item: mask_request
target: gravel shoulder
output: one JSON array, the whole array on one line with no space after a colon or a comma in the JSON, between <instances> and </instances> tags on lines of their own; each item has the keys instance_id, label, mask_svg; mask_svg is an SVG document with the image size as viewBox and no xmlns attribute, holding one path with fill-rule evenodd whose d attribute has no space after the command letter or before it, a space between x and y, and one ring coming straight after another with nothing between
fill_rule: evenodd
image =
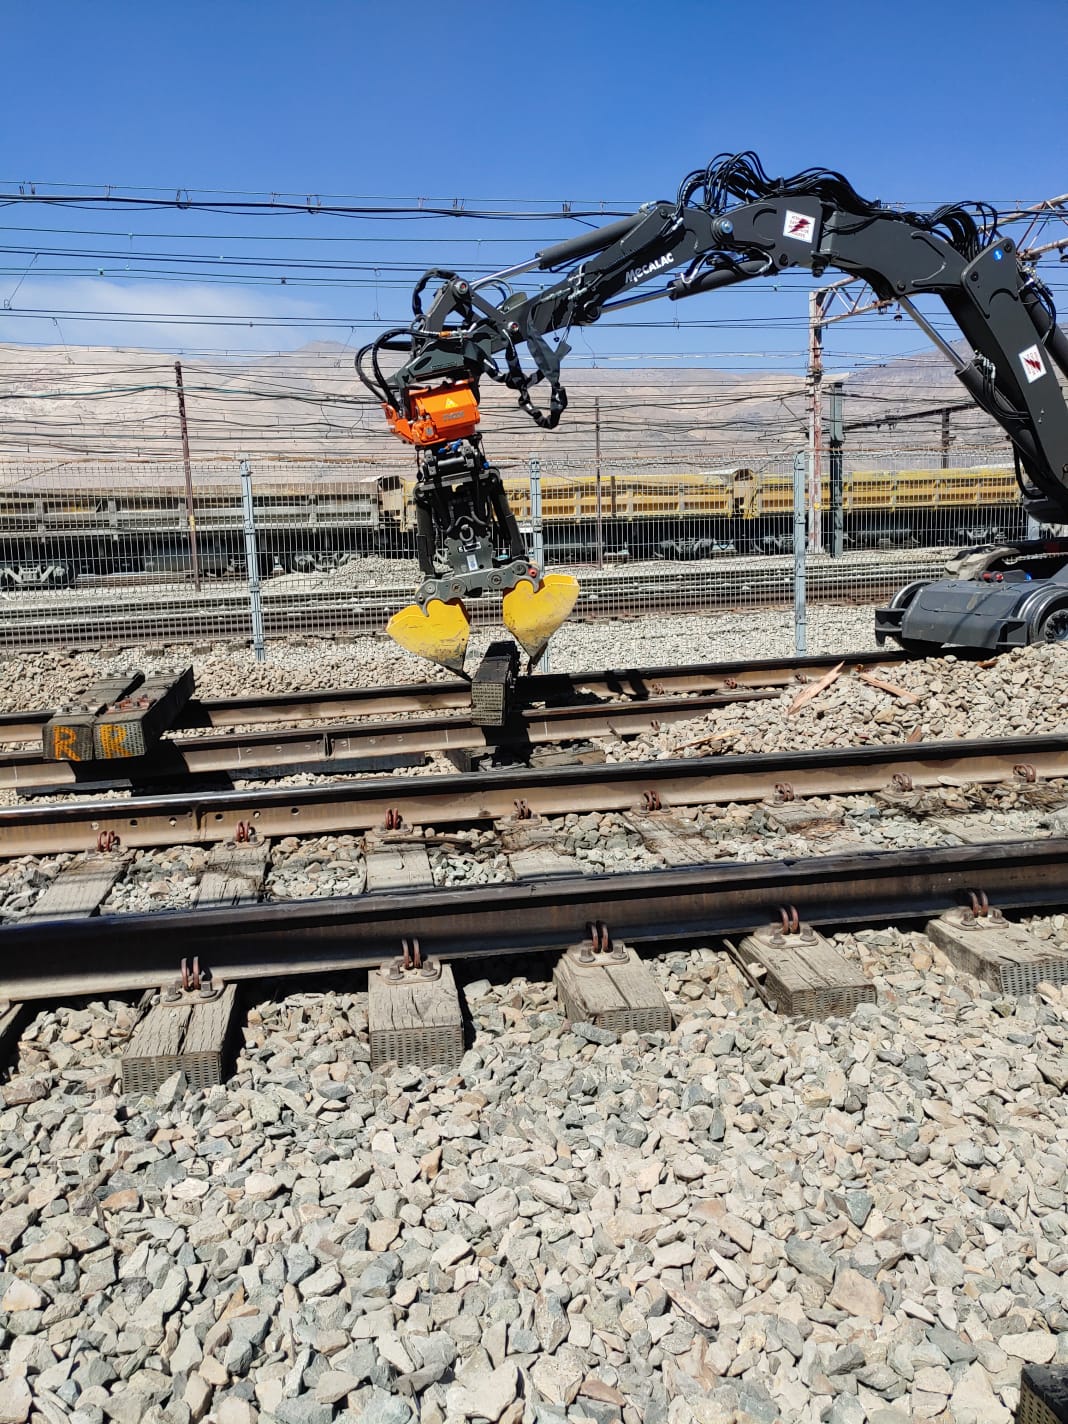
<instances>
[{"instance_id":1,"label":"gravel shoulder","mask_svg":"<svg viewBox=\"0 0 1068 1424\"><path fill-rule=\"evenodd\" d=\"M525 977L467 981L474 1044L454 1073L369 1069L365 995L347 988L269 997L251 1007L235 1077L227 1087L183 1095L172 1082L151 1099L115 1095L117 1055L134 1018L128 1004L96 1004L42 1013L28 1032L0 1114L0 1355L6 1420L274 1422L478 1420L736 1424L752 1421L1009 1421L1023 1361L1068 1361L1068 1101L1053 1083L1063 1068L1067 1004L1062 990L1011 1002L955 971L923 935L889 929L836 937L837 948L873 976L879 999L846 1019L807 1024L773 1016L722 957L704 949L651 961L679 1026L641 1038L565 1023L550 984Z\"/></svg>"},{"instance_id":2,"label":"gravel shoulder","mask_svg":"<svg viewBox=\"0 0 1068 1424\"><path fill-rule=\"evenodd\" d=\"M638 1037L564 1022L547 963L466 982L472 1045L456 1071L370 1070L366 997L359 979L300 994L258 986L227 1086L184 1094L176 1080L145 1099L118 1095L118 1058L136 1015L124 1001L42 1010L25 1031L14 1075L0 1086L0 1424L410 1424L777 1424L1009 1423L1023 1362L1068 1364L1068 990L1049 987L1016 1001L955 970L923 933L887 928L835 936L836 947L874 980L878 998L846 1018L810 1023L776 1017L711 947L649 961L677 1019L672 1032ZM983 667L943 660L894 670L903 698L847 675L792 712L793 693L672 727L611 754L659 757L1068 729L1063 649L1038 647ZM651 620L563 629L553 645L554 670L789 655L793 619L788 613ZM988 816L1019 834L1061 833L1061 787L1047 805L1028 805L1026 787L987 793L949 786L924 801L827 798L823 850L844 835L873 849L938 843L940 815ZM193 654L202 697L428 679L427 667L385 643L275 648L266 666L221 647ZM0 697L7 710L52 704L105 671L176 666L173 648L2 660ZM340 836L274 846L267 887L277 897L360 893L364 870L357 840ZM811 854L816 845L776 826L769 809L737 806L701 813L701 831L715 856ZM135 852L110 909L189 900L203 852ZM575 816L560 823L574 854L598 871L630 865L648 854L624 825ZM437 883L484 883L507 873L482 832L431 849ZM822 609L809 615L812 651L869 647L870 609ZM3 912L16 919L68 858L15 861L3 871ZM1032 922L1037 937L1068 948L1068 921L1060 915Z\"/></svg>"},{"instance_id":3,"label":"gravel shoulder","mask_svg":"<svg viewBox=\"0 0 1068 1424\"><path fill-rule=\"evenodd\" d=\"M181 646L150 645L76 650L53 649L0 655L0 712L27 710L70 702L101 677L137 668L149 676L193 664L198 697L211 699L332 687L368 687L451 679L452 675L402 650L386 638L368 637L345 642L305 637L268 646L268 662L257 664L250 650L226 644ZM794 624L790 610L775 610L758 613L718 613L648 617L601 623L565 624L554 637L549 655L553 672L579 672L602 668L724 661L750 656L771 657L794 655ZM874 648L872 609L830 606L809 609L808 638L810 653ZM504 635L502 629L473 628L466 666L473 671L491 641Z\"/></svg>"}]
</instances>

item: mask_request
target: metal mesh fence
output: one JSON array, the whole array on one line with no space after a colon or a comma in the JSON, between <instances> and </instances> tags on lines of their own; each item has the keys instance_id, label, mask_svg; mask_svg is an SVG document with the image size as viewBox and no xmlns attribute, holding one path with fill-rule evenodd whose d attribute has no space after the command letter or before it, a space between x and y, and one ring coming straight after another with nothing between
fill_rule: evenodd
<instances>
[{"instance_id":1,"label":"metal mesh fence","mask_svg":"<svg viewBox=\"0 0 1068 1424\"><path fill-rule=\"evenodd\" d=\"M50 464L28 462L0 464L0 647L11 649L60 644L204 641L252 639L245 515L239 464L194 465L188 477L180 464ZM716 467L687 463L683 451L656 458L605 461L601 467L582 457L540 459L542 534L547 564L576 571L583 585L579 616L613 616L790 605L793 585L793 452L747 462L744 453ZM381 632L393 610L409 602L419 576L414 556L414 478L410 465L257 462L251 466L252 515L266 642L299 633L341 636ZM894 452L846 452L839 469L825 456L821 481L808 480L808 600L874 603L913 578L938 575L949 547L1023 535L1026 524L1011 466L1002 451ZM532 535L530 471L513 465L504 471L507 493L522 526ZM493 621L497 612L488 604L472 609L478 621Z\"/></svg>"}]
</instances>

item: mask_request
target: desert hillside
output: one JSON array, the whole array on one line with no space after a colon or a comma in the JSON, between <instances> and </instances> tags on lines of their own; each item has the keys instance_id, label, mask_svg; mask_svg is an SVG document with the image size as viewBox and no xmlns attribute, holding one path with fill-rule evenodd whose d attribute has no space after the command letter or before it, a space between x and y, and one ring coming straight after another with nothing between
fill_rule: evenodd
<instances>
[{"instance_id":1,"label":"desert hillside","mask_svg":"<svg viewBox=\"0 0 1068 1424\"><path fill-rule=\"evenodd\" d=\"M565 372L570 405L557 432L542 432L516 405L513 393L487 382L482 392L486 443L489 455L506 466L538 452L547 462L591 461L599 423L603 459L715 463L738 457L750 462L798 448L807 437L808 401L802 376L774 371L736 372L702 368L597 369L575 365ZM322 460L408 466L409 454L388 432L380 410L354 376L351 348L322 342L278 355L182 360L191 454L198 465L236 458ZM0 346L0 459L58 461L74 458L152 462L180 459L181 443L173 357L154 352L105 347ZM967 403L949 368L934 353L895 361L850 375L845 406L847 427ZM851 450L933 451L940 445L940 417L932 416L848 432ZM961 450L998 449L1004 437L977 409L951 413L952 443Z\"/></svg>"}]
</instances>

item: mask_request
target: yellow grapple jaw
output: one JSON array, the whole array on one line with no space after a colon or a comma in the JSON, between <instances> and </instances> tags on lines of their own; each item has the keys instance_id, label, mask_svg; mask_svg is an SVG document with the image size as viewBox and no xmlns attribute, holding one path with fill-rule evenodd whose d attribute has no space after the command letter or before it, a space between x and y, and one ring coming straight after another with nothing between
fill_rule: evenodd
<instances>
[{"instance_id":1,"label":"yellow grapple jaw","mask_svg":"<svg viewBox=\"0 0 1068 1424\"><path fill-rule=\"evenodd\" d=\"M395 613L387 625L387 633L400 646L419 657L433 661L457 673L462 673L470 631L470 620L460 599L445 601L430 598L425 610L417 604L411 604Z\"/></svg>"},{"instance_id":2,"label":"yellow grapple jaw","mask_svg":"<svg viewBox=\"0 0 1068 1424\"><path fill-rule=\"evenodd\" d=\"M551 637L566 619L574 607L579 593L578 581L570 575L548 574L542 576L537 586L529 579L522 579L502 597L502 615L505 625L528 654L532 667L541 658Z\"/></svg>"},{"instance_id":3,"label":"yellow grapple jaw","mask_svg":"<svg viewBox=\"0 0 1068 1424\"><path fill-rule=\"evenodd\" d=\"M549 574L536 578L524 577L503 594L502 615L505 625L528 655L532 667L544 653L550 639L571 612L578 598L579 588L577 580L567 574ZM424 607L416 602L398 611L387 624L387 633L400 646L417 656L437 663L462 675L470 631L470 620L462 600L429 598Z\"/></svg>"}]
</instances>

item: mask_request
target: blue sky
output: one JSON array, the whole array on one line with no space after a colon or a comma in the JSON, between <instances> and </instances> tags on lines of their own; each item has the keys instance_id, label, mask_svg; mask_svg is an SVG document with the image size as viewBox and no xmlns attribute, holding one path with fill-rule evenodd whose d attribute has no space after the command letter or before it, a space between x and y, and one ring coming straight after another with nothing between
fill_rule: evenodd
<instances>
[{"instance_id":1,"label":"blue sky","mask_svg":"<svg viewBox=\"0 0 1068 1424\"><path fill-rule=\"evenodd\" d=\"M816 165L839 169L867 196L924 207L954 198L987 198L1004 207L1068 191L1063 57L1068 47L1068 3L1031 0L1024 19L991 0L735 5L687 0L636 3L364 3L194 0L177 7L103 1L94 5L43 1L5 7L5 80L0 96L0 181L66 184L99 194L103 187L415 197L625 206L673 193L681 177L719 151L754 148L774 174ZM404 316L411 271L424 265L503 266L574 230L566 223L367 222L321 215L238 217L173 210L132 214L13 204L0 214L0 341L101 342L196 350L268 350L328 339L358 343L376 323ZM576 362L681 360L730 366L804 364L807 281L793 276L780 286L635 309L642 326L599 326L575 339ZM925 345L915 331L871 317L836 327L828 352L843 365ZM293 259L350 264L343 269L298 269Z\"/></svg>"}]
</instances>

